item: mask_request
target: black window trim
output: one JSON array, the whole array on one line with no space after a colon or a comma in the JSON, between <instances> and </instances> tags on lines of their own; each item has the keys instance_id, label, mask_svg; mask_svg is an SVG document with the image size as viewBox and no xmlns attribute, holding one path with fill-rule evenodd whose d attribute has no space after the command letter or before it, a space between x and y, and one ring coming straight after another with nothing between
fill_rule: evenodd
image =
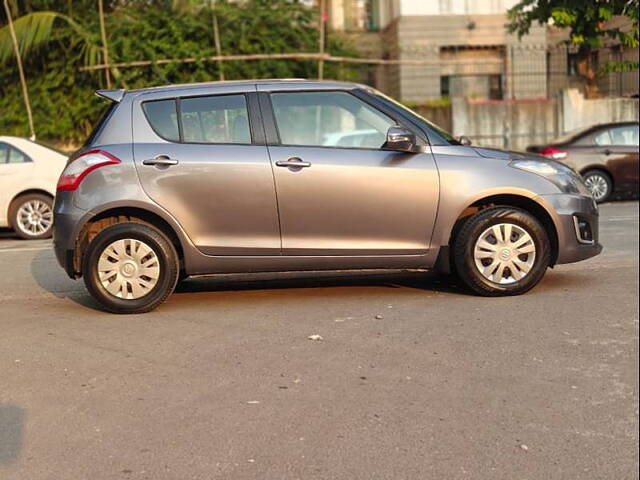
<instances>
[{"instance_id":1,"label":"black window trim","mask_svg":"<svg viewBox=\"0 0 640 480\"><path fill-rule=\"evenodd\" d=\"M428 139L422 130L411 123L408 123L406 118L399 115L396 111L386 108L386 105L374 103L373 99L365 92L359 89L343 89L339 88L331 89L311 89L289 90L279 90L276 88L272 90L259 92L260 104L265 131L267 139L267 145L272 146L307 148L337 149L375 151L388 151L381 147L375 148L336 146L310 145L295 145L282 143L271 98L271 94L284 93L288 93L292 94L301 93L316 93L339 92L349 94L390 118L399 125L406 128L417 136L417 138L423 142L424 146L429 146Z\"/></svg>"},{"instance_id":2,"label":"black window trim","mask_svg":"<svg viewBox=\"0 0 640 480\"><path fill-rule=\"evenodd\" d=\"M264 141L260 143L261 136L258 129L254 124L256 120L255 113L252 116L252 108L257 108L254 104L255 98L252 102L251 95L256 92L233 92L235 93L184 95L178 95L174 97L151 99L142 101L140 105L147 122L157 136L170 143L176 144L195 145L224 145L243 146L264 145ZM189 99L213 97L222 97L224 96L244 96L247 113L247 118L251 140L249 143L219 142L205 142L185 141L184 138L181 114L181 103L183 99ZM179 139L177 141L166 138L157 131L146 112L143 104L154 102L165 101L173 100L175 104L176 110Z\"/></svg>"},{"instance_id":3,"label":"black window trim","mask_svg":"<svg viewBox=\"0 0 640 480\"><path fill-rule=\"evenodd\" d=\"M21 149L7 142L1 141L0 145L5 145L9 148L8 149L7 161L5 162L0 163L0 165L4 165L2 164L8 165L11 163L10 161L12 149L22 154L25 159L25 161L18 163L33 163L33 159Z\"/></svg>"}]
</instances>

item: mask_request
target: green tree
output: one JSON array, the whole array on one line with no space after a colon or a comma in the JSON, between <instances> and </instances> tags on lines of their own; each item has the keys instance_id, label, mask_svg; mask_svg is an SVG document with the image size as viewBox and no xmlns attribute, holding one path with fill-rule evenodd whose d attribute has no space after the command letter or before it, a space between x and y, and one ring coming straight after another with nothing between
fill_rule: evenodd
<instances>
[{"instance_id":1,"label":"green tree","mask_svg":"<svg viewBox=\"0 0 640 480\"><path fill-rule=\"evenodd\" d=\"M106 87L102 70L86 71L82 67L102 62L97 0L25 0L17 2L19 10L14 10L16 22L23 31L20 42L38 138L76 145L86 137L104 106L104 102L93 95L94 90ZM212 36L211 0L105 0L106 22L110 62L115 63L143 60L199 58L217 55ZM240 2L217 1L216 6L223 54L316 52L318 48L317 11L295 0L247 0ZM135 68L111 68L113 88L131 89L174 83L214 81L219 79L218 63L203 60L190 63L161 64ZM26 135L26 114L21 100L19 81L12 50L1 35L7 21L0 14L0 53L6 50L4 56L0 55L0 134ZM225 79L292 77L314 78L317 74L317 61L269 60L229 61L224 64ZM325 77L361 81L362 67L344 67L330 63L325 69ZM355 57L355 52L341 36L330 35L327 51L335 55ZM41 17L36 29L33 19Z\"/></svg>"},{"instance_id":2,"label":"green tree","mask_svg":"<svg viewBox=\"0 0 640 480\"><path fill-rule=\"evenodd\" d=\"M596 81L599 72L593 52L604 44L605 39L613 39L626 47L637 48L639 44L638 38L639 0L522 0L508 11L508 21L507 28L509 32L515 32L520 36L526 35L533 23L546 24L550 21L559 28L569 29L569 38L566 43L577 47L577 61L578 73L585 79L587 95L594 97L597 93ZM600 72L638 69L638 62L620 62L622 63L606 65ZM619 15L627 17L630 21L631 27L625 30L611 26L609 22L613 17Z\"/></svg>"}]
</instances>

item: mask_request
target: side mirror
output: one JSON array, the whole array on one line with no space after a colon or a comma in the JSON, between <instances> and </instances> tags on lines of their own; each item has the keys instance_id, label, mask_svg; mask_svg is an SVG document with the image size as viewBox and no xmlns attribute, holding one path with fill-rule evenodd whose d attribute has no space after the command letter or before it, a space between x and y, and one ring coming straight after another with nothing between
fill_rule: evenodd
<instances>
[{"instance_id":1,"label":"side mirror","mask_svg":"<svg viewBox=\"0 0 640 480\"><path fill-rule=\"evenodd\" d=\"M461 145L466 146L470 146L471 144L471 140L466 136L463 135L456 138L456 139Z\"/></svg>"},{"instance_id":2,"label":"side mirror","mask_svg":"<svg viewBox=\"0 0 640 480\"><path fill-rule=\"evenodd\" d=\"M387 133L387 139L383 147L385 149L404 152L415 153L416 151L416 135L401 126L391 126Z\"/></svg>"}]
</instances>

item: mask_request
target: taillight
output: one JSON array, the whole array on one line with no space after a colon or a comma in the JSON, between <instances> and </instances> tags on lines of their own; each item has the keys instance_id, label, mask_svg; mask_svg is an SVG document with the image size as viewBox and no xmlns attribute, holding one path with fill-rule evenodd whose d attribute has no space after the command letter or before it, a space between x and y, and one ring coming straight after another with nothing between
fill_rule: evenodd
<instances>
[{"instance_id":1,"label":"taillight","mask_svg":"<svg viewBox=\"0 0 640 480\"><path fill-rule=\"evenodd\" d=\"M117 164L121 163L119 159L105 151L99 150L91 150L82 154L68 164L62 173L58 181L57 188L57 192L68 191L72 191L76 190L83 179L91 172L96 169L104 166Z\"/></svg>"},{"instance_id":2,"label":"taillight","mask_svg":"<svg viewBox=\"0 0 640 480\"><path fill-rule=\"evenodd\" d=\"M562 159L567 157L567 152L563 150L553 147L544 147L540 153L545 157L558 160L558 159Z\"/></svg>"}]
</instances>

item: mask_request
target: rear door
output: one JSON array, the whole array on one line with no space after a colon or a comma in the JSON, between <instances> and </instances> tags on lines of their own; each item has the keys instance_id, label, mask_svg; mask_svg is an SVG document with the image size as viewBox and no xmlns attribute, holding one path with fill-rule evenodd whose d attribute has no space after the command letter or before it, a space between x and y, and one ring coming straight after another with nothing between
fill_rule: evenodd
<instances>
[{"instance_id":1,"label":"rear door","mask_svg":"<svg viewBox=\"0 0 640 480\"><path fill-rule=\"evenodd\" d=\"M198 249L207 255L280 255L280 236L273 176L258 111L255 86L248 87L218 87L214 89L185 90L188 94L177 95L170 92L143 94L134 102L134 157L142 186L149 196L173 215L186 231Z\"/></svg>"},{"instance_id":2,"label":"rear door","mask_svg":"<svg viewBox=\"0 0 640 480\"><path fill-rule=\"evenodd\" d=\"M617 127L609 128L595 135L594 140L598 148L598 152L601 157L602 162L606 164L609 170L613 175L617 190L628 189L637 189L639 182L639 129L638 124L630 124Z\"/></svg>"},{"instance_id":3,"label":"rear door","mask_svg":"<svg viewBox=\"0 0 640 480\"><path fill-rule=\"evenodd\" d=\"M437 209L439 191L437 170L431 152L412 154L383 150L387 129L398 121L349 91L338 90L322 91L270 91L262 94L261 103L263 114L273 115L264 123L275 127L269 147L276 183L284 255L357 256L375 255L420 255L427 252Z\"/></svg>"}]
</instances>

